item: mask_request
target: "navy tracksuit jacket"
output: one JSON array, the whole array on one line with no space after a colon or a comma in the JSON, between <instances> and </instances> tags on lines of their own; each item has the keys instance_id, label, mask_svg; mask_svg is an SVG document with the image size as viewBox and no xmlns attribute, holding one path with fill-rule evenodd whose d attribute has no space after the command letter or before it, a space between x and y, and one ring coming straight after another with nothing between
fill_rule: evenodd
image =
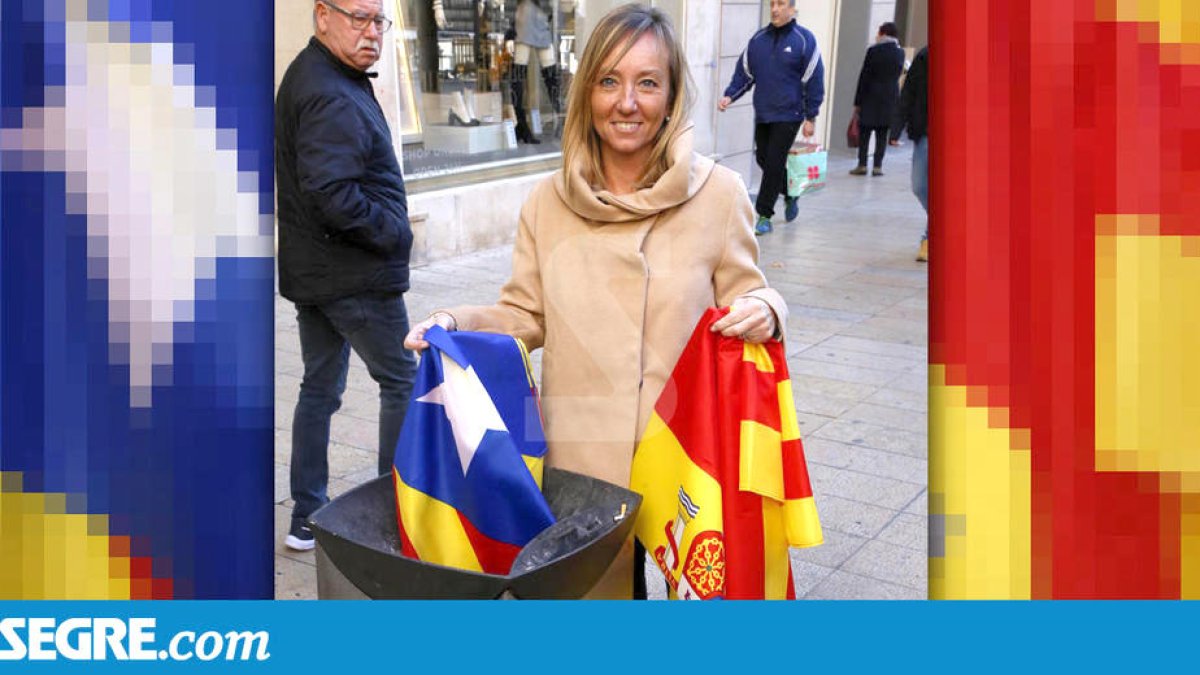
<instances>
[{"instance_id":1,"label":"navy tracksuit jacket","mask_svg":"<svg viewBox=\"0 0 1200 675\"><path fill-rule=\"evenodd\" d=\"M753 100L756 123L793 122L815 119L824 97L824 67L816 40L812 33L793 20L781 27L769 25L760 30L751 38L736 67L730 84L724 94L736 101L752 87L756 88Z\"/></svg>"}]
</instances>

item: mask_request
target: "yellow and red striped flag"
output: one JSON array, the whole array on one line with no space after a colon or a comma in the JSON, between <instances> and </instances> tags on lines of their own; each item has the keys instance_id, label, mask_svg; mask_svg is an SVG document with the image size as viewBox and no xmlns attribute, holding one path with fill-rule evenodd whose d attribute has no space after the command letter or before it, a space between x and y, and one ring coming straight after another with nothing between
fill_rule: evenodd
<instances>
[{"instance_id":1,"label":"yellow and red striped flag","mask_svg":"<svg viewBox=\"0 0 1200 675\"><path fill-rule=\"evenodd\" d=\"M1192 0L1042 0L1038 2L943 2L931 17L930 150L930 597L938 599L1200 599L1200 320L1193 296L1200 287L1200 48L1200 4Z\"/></svg>"},{"instance_id":2,"label":"yellow and red striped flag","mask_svg":"<svg viewBox=\"0 0 1200 675\"><path fill-rule=\"evenodd\" d=\"M794 597L787 547L816 546L823 540L801 443L783 345L776 341L758 346L710 332L709 326L729 310L710 309L699 321L656 405L634 459L630 486L644 497L635 532L668 580L671 596L688 599L781 599Z\"/></svg>"}]
</instances>

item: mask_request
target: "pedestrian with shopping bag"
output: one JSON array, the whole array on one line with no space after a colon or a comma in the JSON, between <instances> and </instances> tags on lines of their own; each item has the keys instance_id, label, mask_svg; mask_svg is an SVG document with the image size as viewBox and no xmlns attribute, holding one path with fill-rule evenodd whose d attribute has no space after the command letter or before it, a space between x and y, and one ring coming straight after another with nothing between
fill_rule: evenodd
<instances>
[{"instance_id":1,"label":"pedestrian with shopping bag","mask_svg":"<svg viewBox=\"0 0 1200 675\"><path fill-rule=\"evenodd\" d=\"M815 134L815 120L824 97L824 68L815 35L795 21L795 0L770 0L771 23L753 35L735 66L731 81L718 105L722 112L752 88L755 114L755 158L763 173L755 205L757 216L754 233L761 235L771 232L775 204L782 194L785 198L785 220L793 222L799 213L797 199L786 196L786 168L788 153L799 131L807 139Z\"/></svg>"}]
</instances>

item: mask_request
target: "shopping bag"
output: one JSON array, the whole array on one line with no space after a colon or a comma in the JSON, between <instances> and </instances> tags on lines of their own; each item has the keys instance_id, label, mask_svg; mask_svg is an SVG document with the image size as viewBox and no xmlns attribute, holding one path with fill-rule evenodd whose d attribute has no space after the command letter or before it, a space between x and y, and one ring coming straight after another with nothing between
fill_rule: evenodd
<instances>
[{"instance_id":1,"label":"shopping bag","mask_svg":"<svg viewBox=\"0 0 1200 675\"><path fill-rule=\"evenodd\" d=\"M847 130L847 143L850 148L858 148L860 141L860 122L858 113L857 111L852 114Z\"/></svg>"},{"instance_id":2,"label":"shopping bag","mask_svg":"<svg viewBox=\"0 0 1200 675\"><path fill-rule=\"evenodd\" d=\"M787 159L787 197L797 197L819 189L825 186L826 178L828 154L819 146L803 146L790 152Z\"/></svg>"}]
</instances>

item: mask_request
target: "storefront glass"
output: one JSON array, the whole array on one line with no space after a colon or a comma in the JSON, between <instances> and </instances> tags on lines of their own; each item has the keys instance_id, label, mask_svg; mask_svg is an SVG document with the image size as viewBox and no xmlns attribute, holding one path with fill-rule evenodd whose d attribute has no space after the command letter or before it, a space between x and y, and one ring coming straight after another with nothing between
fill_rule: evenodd
<instances>
[{"instance_id":1,"label":"storefront glass","mask_svg":"<svg viewBox=\"0 0 1200 675\"><path fill-rule=\"evenodd\" d=\"M577 65L575 16L583 3L572 0L396 0L397 22L395 40L403 166L407 179L438 176L475 168L515 163L559 153L565 97Z\"/></svg>"}]
</instances>

